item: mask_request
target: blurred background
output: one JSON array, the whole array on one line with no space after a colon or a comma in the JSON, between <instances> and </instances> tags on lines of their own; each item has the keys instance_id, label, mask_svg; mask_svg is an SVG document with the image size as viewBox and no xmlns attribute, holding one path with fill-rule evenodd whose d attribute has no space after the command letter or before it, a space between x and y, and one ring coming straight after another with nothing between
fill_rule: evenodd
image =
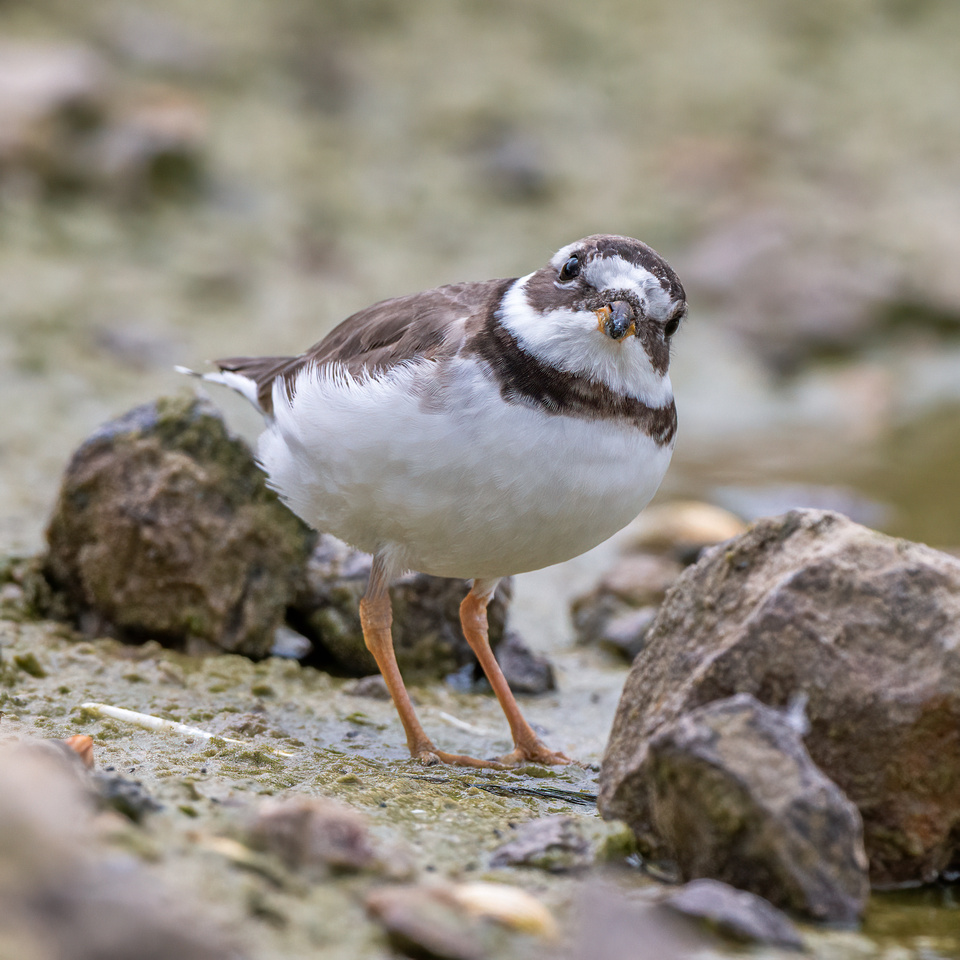
<instances>
[{"instance_id":1,"label":"blurred background","mask_svg":"<svg viewBox=\"0 0 960 960\"><path fill-rule=\"evenodd\" d=\"M459 280L521 275L538 267L561 245L596 231L636 235L667 256L687 286L691 317L675 341L674 376L681 426L675 462L660 496L698 496L752 517L797 505L833 507L881 529L946 547L960 546L960 9L953 0L714 0L592 0L193 0L0 0L0 549L37 550L66 458L100 422L159 395L191 389L171 369L223 355L300 352L350 312L383 298ZM234 427L255 435L257 418L237 400L218 396Z\"/></svg>"}]
</instances>

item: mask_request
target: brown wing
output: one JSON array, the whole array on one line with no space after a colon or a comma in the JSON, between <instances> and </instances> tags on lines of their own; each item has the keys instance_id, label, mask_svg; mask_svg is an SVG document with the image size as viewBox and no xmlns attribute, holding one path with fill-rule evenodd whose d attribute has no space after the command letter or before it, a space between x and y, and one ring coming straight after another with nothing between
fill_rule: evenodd
<instances>
[{"instance_id":1,"label":"brown wing","mask_svg":"<svg viewBox=\"0 0 960 960\"><path fill-rule=\"evenodd\" d=\"M255 381L259 405L267 413L272 412L272 387L277 377L282 377L291 391L297 375L303 367L336 363L355 376L364 374L376 376L400 363L417 358L437 359L456 354L469 330L482 322L497 306L511 280L492 280L445 286L404 297L383 301L351 315L319 342L297 357L229 358L215 361L220 370L238 373Z\"/></svg>"}]
</instances>

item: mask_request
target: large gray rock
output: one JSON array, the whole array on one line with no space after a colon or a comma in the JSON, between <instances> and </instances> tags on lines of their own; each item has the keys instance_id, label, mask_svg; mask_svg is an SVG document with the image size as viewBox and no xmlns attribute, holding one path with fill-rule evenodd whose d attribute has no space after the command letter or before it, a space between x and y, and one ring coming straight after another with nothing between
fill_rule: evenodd
<instances>
[{"instance_id":1,"label":"large gray rock","mask_svg":"<svg viewBox=\"0 0 960 960\"><path fill-rule=\"evenodd\" d=\"M57 505L47 531L48 549L43 572L80 626L93 633L112 633L129 640L156 639L167 644L265 656L303 573L315 536L271 492L245 443L229 435L218 413L207 403L193 399L162 400L136 409L101 428L76 451L65 473Z\"/></svg>"},{"instance_id":2,"label":"large gray rock","mask_svg":"<svg viewBox=\"0 0 960 960\"><path fill-rule=\"evenodd\" d=\"M780 906L817 920L846 923L858 919L866 904L869 888L860 817L856 808L813 763L791 718L744 693L700 708L660 727L650 739L641 771L650 821L639 837L641 850L649 857L675 862L684 879L713 878L755 893Z\"/></svg>"},{"instance_id":3,"label":"large gray rock","mask_svg":"<svg viewBox=\"0 0 960 960\"><path fill-rule=\"evenodd\" d=\"M712 549L682 575L666 599L625 686L602 767L600 805L604 816L626 820L641 834L650 833L650 795L643 782L651 740L662 727L704 704L746 691L769 705L784 706L797 694L806 694L810 730L805 742L814 761L857 805L863 818L872 882L876 885L930 880L960 863L960 560L924 546L886 537L827 511L793 511L779 518L762 520L742 537Z\"/></svg>"}]
</instances>

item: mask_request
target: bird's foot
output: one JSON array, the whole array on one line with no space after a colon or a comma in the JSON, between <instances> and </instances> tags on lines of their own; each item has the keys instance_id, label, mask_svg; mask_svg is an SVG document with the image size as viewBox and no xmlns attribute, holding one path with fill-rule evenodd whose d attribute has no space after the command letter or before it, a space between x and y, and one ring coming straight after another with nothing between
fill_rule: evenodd
<instances>
[{"instance_id":1,"label":"bird's foot","mask_svg":"<svg viewBox=\"0 0 960 960\"><path fill-rule=\"evenodd\" d=\"M515 745L514 750L498 758L499 763L506 768L516 767L525 763L533 763L545 765L564 765L576 762L561 752L548 749L540 740Z\"/></svg>"},{"instance_id":2,"label":"bird's foot","mask_svg":"<svg viewBox=\"0 0 960 960\"><path fill-rule=\"evenodd\" d=\"M498 758L481 759L463 755L447 753L438 749L430 742L418 745L411 749L412 756L427 767L441 763L467 767L505 770L515 768L526 763L532 763L544 765L564 765L578 763L561 752L548 749L541 741L535 740L516 745L512 751Z\"/></svg>"},{"instance_id":3,"label":"bird's foot","mask_svg":"<svg viewBox=\"0 0 960 960\"><path fill-rule=\"evenodd\" d=\"M507 765L497 759L481 759L463 755L447 753L438 749L432 743L418 747L411 751L413 757L426 766L432 766L440 763L477 768L506 769Z\"/></svg>"}]
</instances>

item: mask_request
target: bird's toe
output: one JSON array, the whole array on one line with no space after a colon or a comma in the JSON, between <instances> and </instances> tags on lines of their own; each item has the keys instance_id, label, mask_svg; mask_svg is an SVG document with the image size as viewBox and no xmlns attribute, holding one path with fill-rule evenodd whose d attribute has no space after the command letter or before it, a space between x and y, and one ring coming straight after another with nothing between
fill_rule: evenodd
<instances>
[{"instance_id":1,"label":"bird's toe","mask_svg":"<svg viewBox=\"0 0 960 960\"><path fill-rule=\"evenodd\" d=\"M482 759L463 755L447 753L432 746L416 752L415 756L424 766L432 766L440 763L477 768L506 769L506 765L498 759Z\"/></svg>"},{"instance_id":2,"label":"bird's toe","mask_svg":"<svg viewBox=\"0 0 960 960\"><path fill-rule=\"evenodd\" d=\"M572 764L577 762L558 751L552 751L538 741L532 744L517 745L511 752L498 758L500 763L505 767L514 767L527 763L533 763L551 766Z\"/></svg>"}]
</instances>

